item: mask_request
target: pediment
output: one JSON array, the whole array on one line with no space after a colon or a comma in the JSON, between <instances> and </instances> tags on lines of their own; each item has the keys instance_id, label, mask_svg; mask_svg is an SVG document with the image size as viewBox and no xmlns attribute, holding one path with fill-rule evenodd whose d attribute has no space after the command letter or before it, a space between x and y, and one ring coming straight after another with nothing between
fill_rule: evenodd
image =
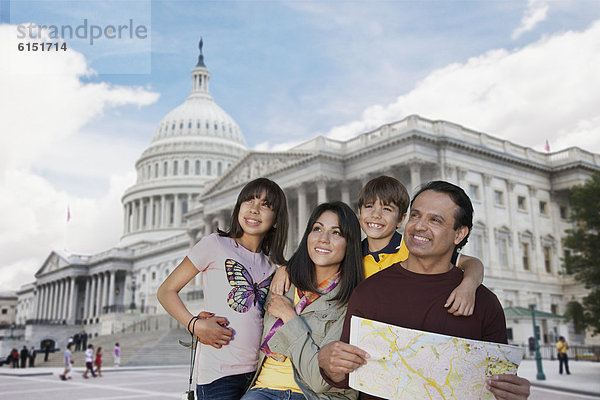
<instances>
[{"instance_id":1,"label":"pediment","mask_svg":"<svg viewBox=\"0 0 600 400\"><path fill-rule=\"evenodd\" d=\"M208 195L214 192L245 184L253 179L272 176L273 174L312 156L312 153L306 152L258 152L250 151L235 164L222 176L210 184L202 195Z\"/></svg>"},{"instance_id":2,"label":"pediment","mask_svg":"<svg viewBox=\"0 0 600 400\"><path fill-rule=\"evenodd\" d=\"M39 270L36 272L35 277L47 274L61 269L64 267L70 265L66 257L62 255L55 251L52 251L46 259Z\"/></svg>"}]
</instances>

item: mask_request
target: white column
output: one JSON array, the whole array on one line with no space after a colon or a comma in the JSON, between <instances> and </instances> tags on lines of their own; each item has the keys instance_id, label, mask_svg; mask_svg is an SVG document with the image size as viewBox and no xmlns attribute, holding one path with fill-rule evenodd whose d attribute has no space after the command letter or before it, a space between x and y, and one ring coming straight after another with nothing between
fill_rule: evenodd
<instances>
[{"instance_id":1,"label":"white column","mask_svg":"<svg viewBox=\"0 0 600 400\"><path fill-rule=\"evenodd\" d=\"M108 299L108 306L114 306L115 302L115 279L116 271L109 271L109 278Z\"/></svg>"},{"instance_id":2,"label":"white column","mask_svg":"<svg viewBox=\"0 0 600 400\"><path fill-rule=\"evenodd\" d=\"M298 203L298 227L297 225L298 233L298 242L301 239L304 232L305 226L307 222L308 215L307 214L307 207L306 188L304 185L300 185L297 189Z\"/></svg>"},{"instance_id":3,"label":"white column","mask_svg":"<svg viewBox=\"0 0 600 400\"><path fill-rule=\"evenodd\" d=\"M49 316L50 320L55 318L56 300L56 282L52 282L51 284L50 293L50 309Z\"/></svg>"},{"instance_id":4,"label":"white column","mask_svg":"<svg viewBox=\"0 0 600 400\"><path fill-rule=\"evenodd\" d=\"M107 296L107 291L108 287L107 282L106 272L104 272L100 274L100 275L102 286L101 294L100 299L101 297L101 302L99 310L99 314L102 314L105 306L106 306Z\"/></svg>"},{"instance_id":5,"label":"white column","mask_svg":"<svg viewBox=\"0 0 600 400\"><path fill-rule=\"evenodd\" d=\"M86 279L85 286L84 307L84 313L82 317L84 319L88 319L90 316L90 312L91 306L90 308L91 294L91 281L92 279L89 275Z\"/></svg>"},{"instance_id":6,"label":"white column","mask_svg":"<svg viewBox=\"0 0 600 400\"><path fill-rule=\"evenodd\" d=\"M154 212L154 196L152 196L150 197L149 208L149 214L150 216L148 221L148 225L150 228L154 228L155 226L156 216Z\"/></svg>"},{"instance_id":7,"label":"white column","mask_svg":"<svg viewBox=\"0 0 600 400\"><path fill-rule=\"evenodd\" d=\"M167 196L163 195L161 197L161 219L160 226L161 228L166 226L167 225L167 221L166 214L167 214L166 209L167 209L166 204L166 197Z\"/></svg>"},{"instance_id":8,"label":"white column","mask_svg":"<svg viewBox=\"0 0 600 400\"><path fill-rule=\"evenodd\" d=\"M181 224L181 209L179 196L176 193L174 196L174 211L173 209L174 215L174 226L180 226Z\"/></svg>"},{"instance_id":9,"label":"white column","mask_svg":"<svg viewBox=\"0 0 600 400\"><path fill-rule=\"evenodd\" d=\"M411 160L410 166L411 186L408 191L409 195L415 192L417 189L421 184L421 170L422 166L421 163L417 162L418 161Z\"/></svg>"},{"instance_id":10,"label":"white column","mask_svg":"<svg viewBox=\"0 0 600 400\"><path fill-rule=\"evenodd\" d=\"M94 294L95 302L96 306L94 310L94 317L98 316L100 314L101 300L101 283L100 276L99 274L95 276L95 280L96 282Z\"/></svg>"},{"instance_id":11,"label":"white column","mask_svg":"<svg viewBox=\"0 0 600 400\"><path fill-rule=\"evenodd\" d=\"M129 222L128 204L124 204L123 209L124 216L123 223L123 227L124 233L128 233L129 231L129 227L128 220Z\"/></svg>"},{"instance_id":12,"label":"white column","mask_svg":"<svg viewBox=\"0 0 600 400\"><path fill-rule=\"evenodd\" d=\"M348 182L345 181L341 183L341 201L352 207L351 203L349 186Z\"/></svg>"},{"instance_id":13,"label":"white column","mask_svg":"<svg viewBox=\"0 0 600 400\"><path fill-rule=\"evenodd\" d=\"M42 307L41 318L44 319L48 319L49 296L49 289L48 284L44 284L43 287Z\"/></svg>"},{"instance_id":14,"label":"white column","mask_svg":"<svg viewBox=\"0 0 600 400\"><path fill-rule=\"evenodd\" d=\"M75 300L76 302L76 284L75 286L76 278L71 276L70 280L69 301L69 307L67 315L67 319L73 322L76 317L76 314L75 309L76 305Z\"/></svg>"},{"instance_id":15,"label":"white column","mask_svg":"<svg viewBox=\"0 0 600 400\"><path fill-rule=\"evenodd\" d=\"M317 203L320 204L327 202L327 194L326 187L327 189L326 180L322 179L321 179L316 182L317 187Z\"/></svg>"},{"instance_id":16,"label":"white column","mask_svg":"<svg viewBox=\"0 0 600 400\"><path fill-rule=\"evenodd\" d=\"M66 311L67 296L66 289L66 279L61 279L59 282L59 296L58 294L59 302L59 307L58 318L62 320L65 319Z\"/></svg>"}]
</instances>

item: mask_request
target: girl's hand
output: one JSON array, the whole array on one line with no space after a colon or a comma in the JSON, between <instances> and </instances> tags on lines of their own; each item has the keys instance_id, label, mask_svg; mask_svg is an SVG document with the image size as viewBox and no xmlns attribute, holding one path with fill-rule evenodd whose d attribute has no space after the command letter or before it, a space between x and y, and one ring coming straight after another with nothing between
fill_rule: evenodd
<instances>
[{"instance_id":1,"label":"girl's hand","mask_svg":"<svg viewBox=\"0 0 600 400\"><path fill-rule=\"evenodd\" d=\"M530 394L530 382L526 379L510 374L501 374L490 377L486 381L486 386L494 395L497 400L523 400L528 398Z\"/></svg>"},{"instance_id":2,"label":"girl's hand","mask_svg":"<svg viewBox=\"0 0 600 400\"><path fill-rule=\"evenodd\" d=\"M272 293L271 298L266 311L271 315L280 319L285 323L297 316L291 302L287 297L280 295Z\"/></svg>"},{"instance_id":3,"label":"girl's hand","mask_svg":"<svg viewBox=\"0 0 600 400\"><path fill-rule=\"evenodd\" d=\"M203 311L197 314L197 316L202 319L206 319L214 316L215 314L211 312Z\"/></svg>"},{"instance_id":4,"label":"girl's hand","mask_svg":"<svg viewBox=\"0 0 600 400\"><path fill-rule=\"evenodd\" d=\"M290 285L289 276L285 266L280 266L276 271L270 285L270 291L276 294L282 295L289 290Z\"/></svg>"},{"instance_id":5,"label":"girl's hand","mask_svg":"<svg viewBox=\"0 0 600 400\"><path fill-rule=\"evenodd\" d=\"M448 308L449 306L448 312L456 316L469 316L473 314L475 303L475 295L478 285L475 285L467 279L465 279L452 291L445 304L444 307Z\"/></svg>"},{"instance_id":6,"label":"girl's hand","mask_svg":"<svg viewBox=\"0 0 600 400\"><path fill-rule=\"evenodd\" d=\"M209 345L218 349L227 344L231 341L233 334L233 329L228 326L229 324L228 320L225 317L213 316L212 317L197 320L194 327L194 334L202 344Z\"/></svg>"}]
</instances>

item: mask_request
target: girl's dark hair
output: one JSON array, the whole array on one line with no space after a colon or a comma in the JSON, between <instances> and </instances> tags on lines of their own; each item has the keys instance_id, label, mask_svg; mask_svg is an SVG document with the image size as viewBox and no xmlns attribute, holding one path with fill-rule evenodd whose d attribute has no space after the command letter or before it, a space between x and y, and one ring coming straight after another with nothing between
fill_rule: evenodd
<instances>
[{"instance_id":1,"label":"girl's dark hair","mask_svg":"<svg viewBox=\"0 0 600 400\"><path fill-rule=\"evenodd\" d=\"M241 238L244 232L238 221L238 216L241 204L249 199L260 198L263 192L266 194L266 199L275 214L274 225L266 234L261 243L259 250L270 258L271 261L276 264L285 264L286 260L284 256L285 245L287 244L288 218L287 204L286 197L282 189L274 182L266 178L258 178L248 183L244 186L239 194L231 216L229 228L227 231L217 230L219 235L232 238Z\"/></svg>"},{"instance_id":2,"label":"girl's dark hair","mask_svg":"<svg viewBox=\"0 0 600 400\"><path fill-rule=\"evenodd\" d=\"M287 270L291 283L301 290L306 291L317 292L316 272L314 263L309 256L307 242L308 236L318 218L326 211L331 211L337 215L342 236L346 239L346 250L345 255L340 265L341 274L338 295L333 299L342 304L347 303L353 290L363 279L363 263L360 244L360 226L356 216L349 206L342 202L337 201L318 205L312 212L300 244L287 265Z\"/></svg>"}]
</instances>

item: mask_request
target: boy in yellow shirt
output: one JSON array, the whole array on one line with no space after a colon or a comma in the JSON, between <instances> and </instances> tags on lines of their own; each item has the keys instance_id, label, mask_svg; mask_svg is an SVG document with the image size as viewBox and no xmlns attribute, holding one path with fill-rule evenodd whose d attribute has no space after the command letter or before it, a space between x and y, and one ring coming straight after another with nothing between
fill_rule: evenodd
<instances>
[{"instance_id":1,"label":"boy in yellow shirt","mask_svg":"<svg viewBox=\"0 0 600 400\"><path fill-rule=\"evenodd\" d=\"M394 178L389 176L381 176L371 180L362 188L358 201L358 215L361 228L366 236L362 243L362 249L365 277L366 278L394 264L405 260L408 256L408 250L404 244L401 234L396 231L401 227L406 215L410 201L409 195L404 185ZM479 259L465 255L453 254L452 263L464 270L464 277L459 286L452 291L446 302L445 306L451 314L458 316L469 316L473 314L476 290L483 280L483 265ZM289 280L284 267L278 269L271 283L271 290L278 294L284 293L289 288Z\"/></svg>"}]
</instances>

